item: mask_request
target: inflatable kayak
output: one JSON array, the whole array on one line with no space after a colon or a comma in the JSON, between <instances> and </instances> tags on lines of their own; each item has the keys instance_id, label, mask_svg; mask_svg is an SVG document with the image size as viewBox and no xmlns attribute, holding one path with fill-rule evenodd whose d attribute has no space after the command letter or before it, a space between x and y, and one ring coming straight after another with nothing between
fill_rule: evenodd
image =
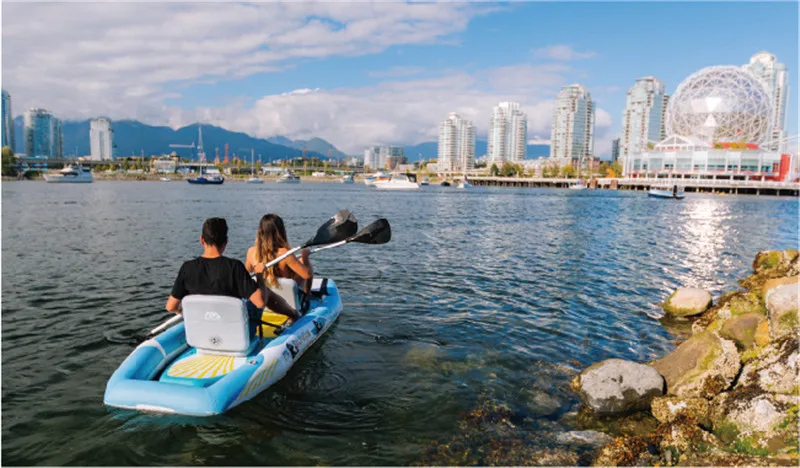
<instances>
[{"instance_id":1,"label":"inflatable kayak","mask_svg":"<svg viewBox=\"0 0 800 468\"><path fill-rule=\"evenodd\" d=\"M261 333L252 334L257 325L248 323L248 313L242 300L218 296L187 296L183 301L183 322L142 343L130 354L108 380L103 402L108 406L143 411L199 416L209 416L222 413L254 397L281 379L300 358L333 324L342 310L342 302L337 288L332 280L315 279L307 312L299 319L276 335L274 326L261 325ZM286 317L266 311L261 321L276 324L282 323Z\"/></svg>"}]
</instances>

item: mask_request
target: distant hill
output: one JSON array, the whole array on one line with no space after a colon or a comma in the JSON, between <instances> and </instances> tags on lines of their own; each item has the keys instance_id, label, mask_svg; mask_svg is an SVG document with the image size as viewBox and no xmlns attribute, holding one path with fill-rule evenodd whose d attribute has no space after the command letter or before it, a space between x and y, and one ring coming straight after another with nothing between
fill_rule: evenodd
<instances>
[{"instance_id":1,"label":"distant hill","mask_svg":"<svg viewBox=\"0 0 800 468\"><path fill-rule=\"evenodd\" d=\"M182 157L193 158L195 153L190 148L170 148L169 144L196 144L198 139L198 124L194 124L174 130L168 127L148 125L134 120L121 120L112 122L114 133L115 155L120 156L140 156L143 151L146 156L176 152ZM217 148L219 148L220 159L224 158L224 147L227 142L229 146L229 156L232 160L234 154L243 159L250 159L250 148L254 149L257 158L260 153L263 162L302 156L302 150L291 146L271 142L265 139L254 138L244 133L231 131L211 125L202 124L204 149L209 160L213 160ZM70 156L76 153L81 156L90 154L89 136L90 120L83 121L66 121L62 123L64 154ZM323 140L313 139L307 142L307 156L327 159L328 146L333 147ZM16 152L24 153L23 126L23 118L19 115L15 120Z\"/></svg>"},{"instance_id":2,"label":"distant hill","mask_svg":"<svg viewBox=\"0 0 800 468\"><path fill-rule=\"evenodd\" d=\"M320 138L313 138L309 140L292 140L283 136L275 136L266 139L269 142L301 150L305 147L308 152L315 152L326 156L330 155L331 158L336 159L342 159L347 157L347 155L325 140Z\"/></svg>"},{"instance_id":3,"label":"distant hill","mask_svg":"<svg viewBox=\"0 0 800 468\"><path fill-rule=\"evenodd\" d=\"M405 146L404 150L409 162L415 162L421 159L433 159L438 157L438 142L425 142L415 145ZM547 145L537 144L537 145L527 145L527 159L535 159L549 156L551 146ZM486 141L481 140L477 140L475 154L476 158L486 154L488 145Z\"/></svg>"}]
</instances>

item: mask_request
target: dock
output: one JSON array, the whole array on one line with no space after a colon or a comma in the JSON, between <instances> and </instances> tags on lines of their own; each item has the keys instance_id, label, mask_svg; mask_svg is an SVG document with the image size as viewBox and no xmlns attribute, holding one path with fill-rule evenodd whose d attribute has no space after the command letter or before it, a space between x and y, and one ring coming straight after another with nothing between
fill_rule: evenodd
<instances>
[{"instance_id":1,"label":"dock","mask_svg":"<svg viewBox=\"0 0 800 468\"><path fill-rule=\"evenodd\" d=\"M686 192L759 195L780 196L800 196L800 183L794 182L786 182L751 180L709 179L687 178L594 178L587 183L588 188L595 189L646 191L653 185L674 184L684 186ZM468 180L475 186L505 187L551 188L566 188L576 183L579 179L557 178L482 177L471 176Z\"/></svg>"}]
</instances>

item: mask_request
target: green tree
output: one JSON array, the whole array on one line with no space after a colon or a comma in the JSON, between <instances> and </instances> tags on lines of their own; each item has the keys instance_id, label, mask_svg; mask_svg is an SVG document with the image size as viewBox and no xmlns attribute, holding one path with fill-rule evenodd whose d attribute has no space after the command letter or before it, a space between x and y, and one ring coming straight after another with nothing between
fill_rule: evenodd
<instances>
[{"instance_id":1,"label":"green tree","mask_svg":"<svg viewBox=\"0 0 800 468\"><path fill-rule=\"evenodd\" d=\"M597 171L601 177L606 177L607 172L610 168L610 164L608 162L604 161L603 160L598 167L598 171Z\"/></svg>"},{"instance_id":2,"label":"green tree","mask_svg":"<svg viewBox=\"0 0 800 468\"><path fill-rule=\"evenodd\" d=\"M560 176L568 178L572 178L576 176L576 171L572 164L567 164L567 165L562 168L561 167Z\"/></svg>"},{"instance_id":3,"label":"green tree","mask_svg":"<svg viewBox=\"0 0 800 468\"><path fill-rule=\"evenodd\" d=\"M16 166L17 162L17 159L14 155L13 150L8 146L2 147L2 176L16 176L17 174Z\"/></svg>"},{"instance_id":4,"label":"green tree","mask_svg":"<svg viewBox=\"0 0 800 468\"><path fill-rule=\"evenodd\" d=\"M490 175L493 177L498 176L500 171L499 170L498 166L494 163L493 163L490 169Z\"/></svg>"},{"instance_id":5,"label":"green tree","mask_svg":"<svg viewBox=\"0 0 800 468\"><path fill-rule=\"evenodd\" d=\"M614 173L613 177L621 177L623 172L623 170L622 165L618 162L620 161L614 161L610 166L610 170Z\"/></svg>"}]
</instances>

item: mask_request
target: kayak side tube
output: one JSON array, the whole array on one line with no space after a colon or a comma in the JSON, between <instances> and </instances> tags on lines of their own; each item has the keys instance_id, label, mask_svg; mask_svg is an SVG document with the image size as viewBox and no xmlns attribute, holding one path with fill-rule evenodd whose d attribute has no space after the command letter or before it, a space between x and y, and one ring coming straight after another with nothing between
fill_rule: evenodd
<instances>
[{"instance_id":1,"label":"kayak side tube","mask_svg":"<svg viewBox=\"0 0 800 468\"><path fill-rule=\"evenodd\" d=\"M174 360L188 349L185 339L184 324L180 323L154 338L139 345L126 359L108 380L103 403L113 407L142 411L199 416L210 416L219 414L252 398L282 378L292 366L330 327L338 317L343 307L336 286L330 281L328 288L328 295L306 314L276 338L270 340L257 354L244 358L245 362L208 387L193 386L153 380Z\"/></svg>"}]
</instances>

